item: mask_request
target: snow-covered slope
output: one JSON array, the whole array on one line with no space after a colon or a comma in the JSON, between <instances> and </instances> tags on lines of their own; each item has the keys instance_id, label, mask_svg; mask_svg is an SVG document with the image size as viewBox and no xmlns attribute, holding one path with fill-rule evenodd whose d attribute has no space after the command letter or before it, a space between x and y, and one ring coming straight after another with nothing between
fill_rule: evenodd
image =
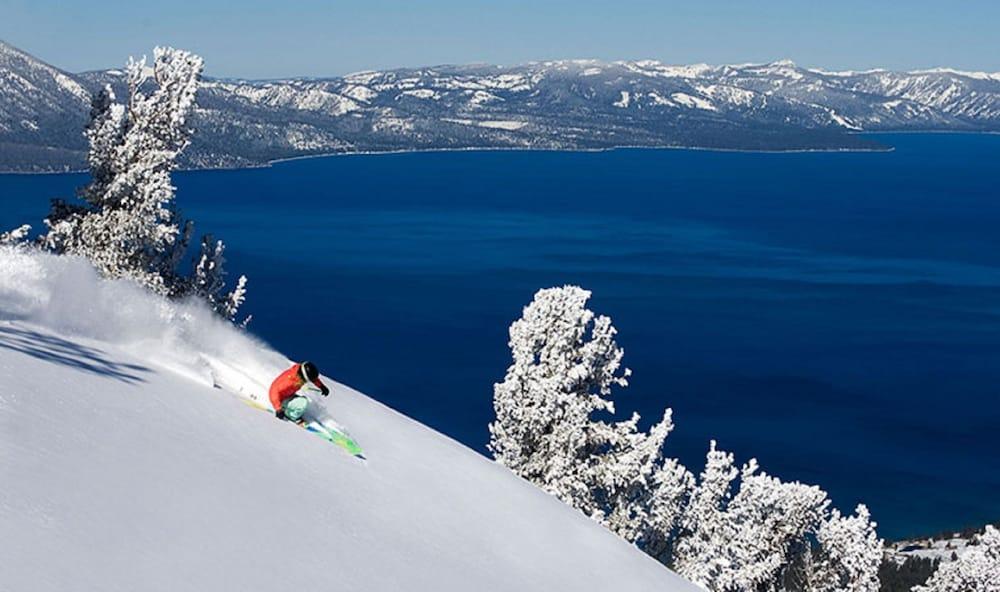
<instances>
[{"instance_id":1,"label":"snow-covered slope","mask_svg":"<svg viewBox=\"0 0 1000 592\"><path fill-rule=\"evenodd\" d=\"M613 62L565 60L506 66L481 65L429 67L358 73L342 77L259 81L211 79L203 81L193 122L196 132L185 163L186 167L255 166L276 159L320 153L475 148L588 149L621 146L675 146L769 150L869 148L878 146L850 132L890 130L1000 131L1000 74L952 70L831 72L801 67L787 60L763 64L677 66L651 60ZM106 84L121 87L121 72L112 69L70 76L0 41L0 140L15 147L0 151L0 170L83 165L80 131L87 115L87 103L79 88L92 92Z\"/></svg>"},{"instance_id":2,"label":"snow-covered slope","mask_svg":"<svg viewBox=\"0 0 1000 592\"><path fill-rule=\"evenodd\" d=\"M100 282L83 261L0 249L0 558L0 591L88 590L424 590L438 592L478 590L624 590L693 591L697 589L592 522L461 445L340 384L326 402L330 411L364 446L368 461L362 462L306 432L243 404L237 395L211 385L220 377L205 360L221 360L242 370L223 379L247 390L284 367L288 360L239 331L217 322L196 305L168 305L124 283Z\"/></svg>"}]
</instances>

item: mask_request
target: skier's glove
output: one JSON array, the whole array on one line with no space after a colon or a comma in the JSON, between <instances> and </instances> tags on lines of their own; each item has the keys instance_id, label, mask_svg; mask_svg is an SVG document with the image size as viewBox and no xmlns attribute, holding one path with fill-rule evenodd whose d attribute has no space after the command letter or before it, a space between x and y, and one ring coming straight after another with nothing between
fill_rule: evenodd
<instances>
[{"instance_id":1,"label":"skier's glove","mask_svg":"<svg viewBox=\"0 0 1000 592\"><path fill-rule=\"evenodd\" d=\"M284 420L285 418L285 413L283 409L278 409L275 413L275 417L280 420Z\"/></svg>"},{"instance_id":2,"label":"skier's glove","mask_svg":"<svg viewBox=\"0 0 1000 592\"><path fill-rule=\"evenodd\" d=\"M330 391L330 389L324 385L321 388L321 392L324 397L328 396Z\"/></svg>"}]
</instances>

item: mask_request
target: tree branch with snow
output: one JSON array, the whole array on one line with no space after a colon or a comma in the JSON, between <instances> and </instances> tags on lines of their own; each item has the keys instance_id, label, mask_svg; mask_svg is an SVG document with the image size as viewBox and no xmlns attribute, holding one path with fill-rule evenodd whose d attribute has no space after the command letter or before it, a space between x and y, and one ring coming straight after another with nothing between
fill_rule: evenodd
<instances>
[{"instance_id":1,"label":"tree branch with snow","mask_svg":"<svg viewBox=\"0 0 1000 592\"><path fill-rule=\"evenodd\" d=\"M232 292L225 292L222 245L206 237L190 275L181 271L180 264L187 252L193 232L193 222L183 219L176 205L175 190L170 177L183 150L189 145L192 131L186 123L194 105L204 61L191 52L157 46L151 66L144 59L128 61L125 71L127 97L120 103L109 85L92 98L90 123L85 132L89 145L90 183L78 191L83 204L54 200L40 244L53 252L86 256L105 278L128 278L159 294L171 297L199 296L221 315L233 320L245 297L245 277Z\"/></svg>"}]
</instances>

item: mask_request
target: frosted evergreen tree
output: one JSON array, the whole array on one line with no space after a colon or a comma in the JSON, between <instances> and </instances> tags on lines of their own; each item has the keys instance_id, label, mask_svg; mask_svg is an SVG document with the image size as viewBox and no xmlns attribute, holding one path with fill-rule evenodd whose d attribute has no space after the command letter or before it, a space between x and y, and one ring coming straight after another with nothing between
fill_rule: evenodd
<instances>
[{"instance_id":1,"label":"frosted evergreen tree","mask_svg":"<svg viewBox=\"0 0 1000 592\"><path fill-rule=\"evenodd\" d=\"M0 246L9 245L15 245L25 242L31 229L30 225L25 224L9 231L0 233Z\"/></svg>"},{"instance_id":2,"label":"frosted evergreen tree","mask_svg":"<svg viewBox=\"0 0 1000 592\"><path fill-rule=\"evenodd\" d=\"M509 329L513 361L503 382L494 386L495 421L490 425L491 439L489 446L498 462L572 506L630 538L636 538L646 515L624 505L649 496L641 490L652 476L663 440L672 428L669 411L648 436L637 431L638 414L623 422L611 423L595 418L598 413L614 414L615 408L609 397L613 387L626 387L629 371L621 366L623 352L615 340L616 330L607 316L597 316L585 306L592 293L574 286L541 290Z\"/></svg>"},{"instance_id":3,"label":"frosted evergreen tree","mask_svg":"<svg viewBox=\"0 0 1000 592\"><path fill-rule=\"evenodd\" d=\"M739 489L726 510L726 523L731 534L729 544L724 547L724 555L728 556L731 565L723 573L721 589L757 590L762 589L774 589L780 583L784 571L791 563L795 554L807 546L806 534L815 531L823 516L828 504L826 493L818 487L794 482L785 482L764 473L757 473L758 467L754 460L743 467Z\"/></svg>"},{"instance_id":4,"label":"frosted evergreen tree","mask_svg":"<svg viewBox=\"0 0 1000 592\"><path fill-rule=\"evenodd\" d=\"M224 293L221 244L214 244L208 253L203 249L190 278L179 270L191 239L194 223L182 219L175 204L175 189L169 178L182 151L188 146L192 132L186 123L193 108L203 63L202 58L182 50L157 47L151 67L143 60L129 60L123 75L127 94L125 102L120 104L109 86L94 96L91 107L91 120L85 134L89 143L88 161L92 181L78 192L84 203L55 201L46 222L49 231L41 238L42 244L54 252L83 255L107 278L130 278L157 293L174 298L194 294L206 299L218 312L232 319L245 295L245 277L234 293Z\"/></svg>"},{"instance_id":5,"label":"frosted evergreen tree","mask_svg":"<svg viewBox=\"0 0 1000 592\"><path fill-rule=\"evenodd\" d=\"M880 587L878 573L884 554L884 541L878 537L874 523L866 506L862 504L857 507L854 516L843 516L835 509L825 517L816 534L816 549L805 549L805 584L803 588L808 592L877 592Z\"/></svg>"},{"instance_id":6,"label":"frosted evergreen tree","mask_svg":"<svg viewBox=\"0 0 1000 592\"><path fill-rule=\"evenodd\" d=\"M147 66L145 59L129 62L125 70L125 79L128 91L127 104L118 104L110 87L98 93L92 101L91 122L86 133L90 146L88 158L93 181L79 192L87 205L78 208L58 202L47 221L50 229L44 240L53 250L86 256L104 276L112 278L128 277L161 294L172 295L179 289L173 265L187 246L174 202L174 190L169 177L178 156L188 143L190 134L186 121L194 102L203 60L191 53L167 48L156 48L152 67Z\"/></svg>"},{"instance_id":7,"label":"frosted evergreen tree","mask_svg":"<svg viewBox=\"0 0 1000 592\"><path fill-rule=\"evenodd\" d=\"M914 592L1000 592L1000 531L992 526L986 526L985 530L978 538L975 545L970 546L955 560L941 564L925 585L914 587Z\"/></svg>"},{"instance_id":8,"label":"frosted evergreen tree","mask_svg":"<svg viewBox=\"0 0 1000 592\"><path fill-rule=\"evenodd\" d=\"M648 504L642 504L646 520L640 526L635 541L646 553L666 564L671 564L673 548L681 518L695 486L695 476L676 459L665 459L656 469L649 482L648 497Z\"/></svg>"},{"instance_id":9,"label":"frosted evergreen tree","mask_svg":"<svg viewBox=\"0 0 1000 592\"><path fill-rule=\"evenodd\" d=\"M200 252L196 259L189 287L190 292L206 301L217 313L231 321L235 320L236 315L246 296L247 277L241 275L234 290L226 294L225 247L223 241L217 241L210 235L205 235L202 239ZM246 325L250 317L242 323Z\"/></svg>"},{"instance_id":10,"label":"frosted evergreen tree","mask_svg":"<svg viewBox=\"0 0 1000 592\"><path fill-rule=\"evenodd\" d=\"M673 559L675 569L690 580L714 592L736 591L777 590L783 578L784 571L807 542L806 535L818 527L828 506L826 493L819 488L795 482L787 483L759 471L758 463L753 459L737 471L732 454L718 451L713 440L707 457L706 465L683 516Z\"/></svg>"},{"instance_id":11,"label":"frosted evergreen tree","mask_svg":"<svg viewBox=\"0 0 1000 592\"><path fill-rule=\"evenodd\" d=\"M623 352L615 340L616 332L609 318L596 315L586 307L591 293L576 286L541 290L509 329L513 361L502 383L494 385L495 420L490 426L490 449L501 464L594 519L697 584L713 592L757 592L782 590L797 577L797 588L812 592L875 592L883 547L866 508L860 505L855 516L845 517L830 509L826 493L819 487L781 480L760 471L755 459L738 468L733 454L719 450L712 440L703 472L696 479L678 460L663 458L663 444L674 426L670 409L647 433L638 429L639 415L618 423L601 420L616 411L610 397L613 387L627 387L628 370L622 367Z\"/></svg>"},{"instance_id":12,"label":"frosted evergreen tree","mask_svg":"<svg viewBox=\"0 0 1000 592\"><path fill-rule=\"evenodd\" d=\"M197 258L191 283L191 290L215 306L215 296L225 287L224 256L225 247L222 241L215 241L211 235L205 235L202 239L200 254Z\"/></svg>"},{"instance_id":13,"label":"frosted evergreen tree","mask_svg":"<svg viewBox=\"0 0 1000 592\"><path fill-rule=\"evenodd\" d=\"M224 299L219 302L216 308L217 312L227 319L235 322L238 311L246 299L246 292L247 276L241 275L238 279L237 284L233 290L227 294ZM242 327L246 327L252 319L252 315L248 315L238 324Z\"/></svg>"},{"instance_id":14,"label":"frosted evergreen tree","mask_svg":"<svg viewBox=\"0 0 1000 592\"><path fill-rule=\"evenodd\" d=\"M81 190L81 197L92 206L98 208L115 205L108 196L110 186L117 176L118 162L118 149L125 141L127 119L126 114L126 106L117 102L114 92L110 85L106 86L93 96L91 103L90 123L84 132L89 144L88 161L92 179L90 184ZM130 90L138 87L130 77L129 84ZM143 72L130 72L128 76L142 76Z\"/></svg>"},{"instance_id":15,"label":"frosted evergreen tree","mask_svg":"<svg viewBox=\"0 0 1000 592\"><path fill-rule=\"evenodd\" d=\"M596 473L600 505L605 509L601 519L605 525L624 539L644 546L652 537L650 533L659 527L654 514L654 505L657 489L656 480L664 463L662 452L664 441L673 429L672 411L667 408L662 419L646 433L639 431L637 426L639 415L634 413L630 420L622 424L617 445L610 448L602 462L598 463Z\"/></svg>"},{"instance_id":16,"label":"frosted evergreen tree","mask_svg":"<svg viewBox=\"0 0 1000 592\"><path fill-rule=\"evenodd\" d=\"M725 567L721 549L725 545L728 532L725 521L725 507L732 495L731 488L740 471L735 466L733 454L718 450L713 439L706 459L706 463L680 520L680 531L678 535L671 564L677 572L699 585L718 592L712 585L719 580Z\"/></svg>"}]
</instances>

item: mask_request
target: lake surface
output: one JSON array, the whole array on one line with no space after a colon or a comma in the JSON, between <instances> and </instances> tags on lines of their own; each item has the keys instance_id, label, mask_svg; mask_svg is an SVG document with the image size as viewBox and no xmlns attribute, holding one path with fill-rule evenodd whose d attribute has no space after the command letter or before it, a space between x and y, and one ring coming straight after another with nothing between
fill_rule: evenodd
<instances>
[{"instance_id":1,"label":"lake surface","mask_svg":"<svg viewBox=\"0 0 1000 592\"><path fill-rule=\"evenodd\" d=\"M506 330L538 288L573 283L594 291L591 308L613 318L633 374L632 385L615 396L620 414L638 410L650 422L672 406L677 427L666 447L697 473L711 437L742 462L755 455L771 474L821 484L844 511L866 501L886 537L926 533L1000 518L1000 135L879 135L895 152L766 154L665 150L622 150L602 153L472 152L330 157L280 163L269 169L178 173L178 200L185 213L229 244L230 271L249 275L252 330L293 358L314 360L324 372L484 453L492 411L492 387L510 363ZM81 175L21 176L0 176L0 228L41 219L51 196L67 196L87 179Z\"/></svg>"}]
</instances>

